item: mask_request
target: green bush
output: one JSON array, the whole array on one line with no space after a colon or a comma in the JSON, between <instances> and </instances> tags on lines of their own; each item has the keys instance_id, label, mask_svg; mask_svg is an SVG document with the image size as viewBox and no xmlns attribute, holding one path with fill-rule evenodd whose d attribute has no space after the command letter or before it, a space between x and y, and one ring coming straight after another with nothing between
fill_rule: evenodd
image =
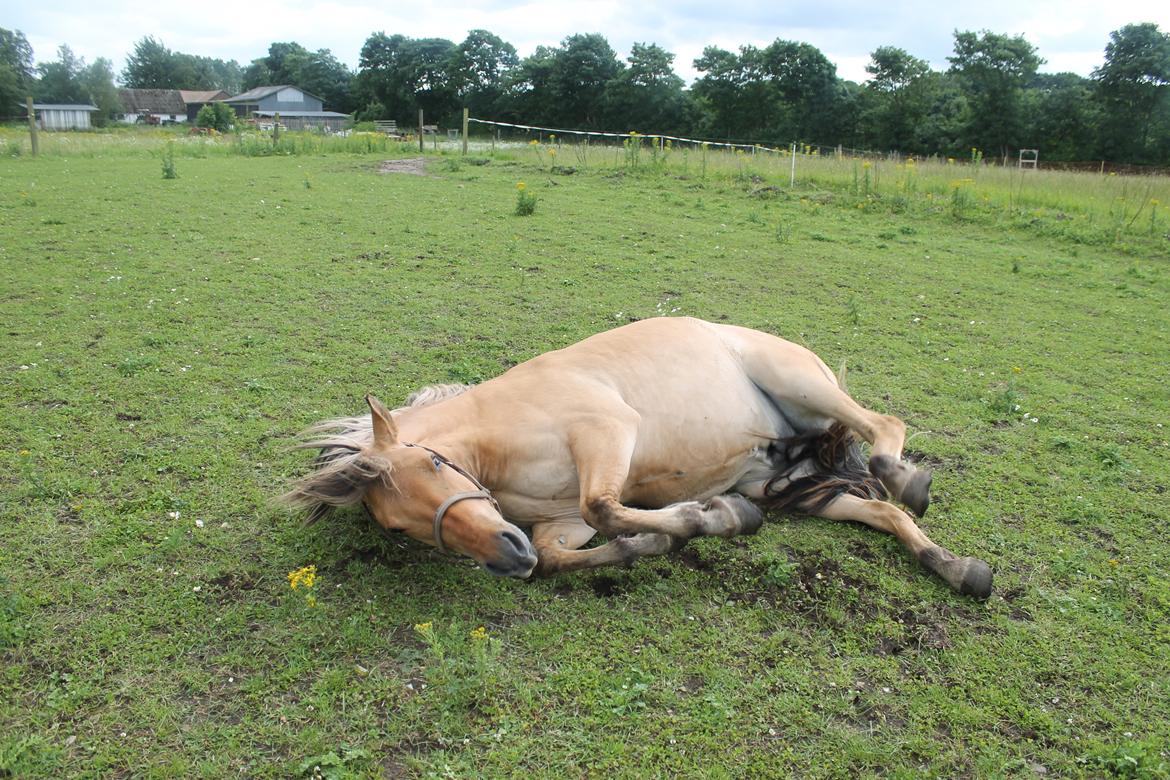
<instances>
[{"instance_id":1,"label":"green bush","mask_svg":"<svg viewBox=\"0 0 1170 780\"><path fill-rule=\"evenodd\" d=\"M223 103L209 103L200 108L195 121L196 127L210 128L222 133L231 131L235 121L235 114L232 108Z\"/></svg>"}]
</instances>

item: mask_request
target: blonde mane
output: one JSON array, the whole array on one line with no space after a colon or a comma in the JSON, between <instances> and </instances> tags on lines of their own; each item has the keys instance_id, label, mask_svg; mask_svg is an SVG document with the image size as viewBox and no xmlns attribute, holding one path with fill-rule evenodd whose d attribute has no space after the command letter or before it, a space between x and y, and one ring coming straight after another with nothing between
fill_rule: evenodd
<instances>
[{"instance_id":1,"label":"blonde mane","mask_svg":"<svg viewBox=\"0 0 1170 780\"><path fill-rule=\"evenodd\" d=\"M335 508L353 505L362 500L370 484L379 480L390 482L390 466L383 460L366 452L373 441L371 415L365 415L337 418L317 423L300 434L305 440L296 445L296 449L316 449L321 452L314 461L312 471L300 479L279 500L297 509L307 511L307 523L314 523ZM472 386L464 384L442 384L423 387L408 396L404 405L396 410L428 406L466 392Z\"/></svg>"}]
</instances>

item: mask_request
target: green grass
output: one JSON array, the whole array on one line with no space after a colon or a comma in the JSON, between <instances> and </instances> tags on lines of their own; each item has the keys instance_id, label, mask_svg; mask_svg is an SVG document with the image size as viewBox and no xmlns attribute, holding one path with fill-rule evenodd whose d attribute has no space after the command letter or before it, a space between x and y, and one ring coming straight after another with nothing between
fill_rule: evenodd
<instances>
[{"instance_id":1,"label":"green grass","mask_svg":"<svg viewBox=\"0 0 1170 780\"><path fill-rule=\"evenodd\" d=\"M0 777L273 777L324 776L749 777L960 776L1167 777L1170 760L1170 583L1166 532L1170 404L1165 388L1170 254L1160 235L1088 243L999 213L857 201L851 182L787 186L781 174L689 159L685 167L582 163L568 176L523 149L475 163L433 158L429 177L378 174L379 157L330 149L287 156L189 155L175 141L176 180L161 176L155 149L0 158L1 317L0 452ZM924 525L936 541L995 567L997 594L984 605L957 596L919 567L893 539L857 526L778 515L755 538L697 541L673 557L541 582L502 581L406 539L381 537L356 510L309 529L270 502L308 462L289 446L296 431L321 418L359 411L366 391L394 403L423 383L482 380L530 357L639 316L693 315L766 329L812 347L833 366L847 362L851 392L864 404L908 421L910 453L935 469L934 503ZM310 563L318 568L312 605L286 574ZM540 200L534 215L514 216L518 181Z\"/></svg>"}]
</instances>

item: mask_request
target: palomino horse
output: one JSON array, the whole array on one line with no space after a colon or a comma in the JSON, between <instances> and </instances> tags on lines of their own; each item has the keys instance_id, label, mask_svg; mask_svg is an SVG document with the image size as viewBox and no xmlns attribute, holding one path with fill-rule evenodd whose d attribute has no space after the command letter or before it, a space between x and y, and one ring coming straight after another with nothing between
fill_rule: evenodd
<instances>
[{"instance_id":1,"label":"palomino horse","mask_svg":"<svg viewBox=\"0 0 1170 780\"><path fill-rule=\"evenodd\" d=\"M830 519L858 521L895 535L929 569L961 593L985 599L991 592L992 573L985 561L956 556L931 541L893 499L922 517L928 505L931 476L901 459L906 426L899 419L866 410L845 393L827 366L810 350L759 331L687 318L660 318L635 322L530 360L483 384L427 387L394 412L369 395L370 415L324 422L303 446L321 450L314 469L283 498L309 510L314 521L333 508L363 502L378 525L471 557L492 573L520 578L614 564L630 565L640 556L665 554L697 535L729 536L757 531L763 516L753 501L769 508L787 508ZM872 445L867 471L853 432ZM598 532L610 540L587 550L581 548Z\"/></svg>"}]
</instances>

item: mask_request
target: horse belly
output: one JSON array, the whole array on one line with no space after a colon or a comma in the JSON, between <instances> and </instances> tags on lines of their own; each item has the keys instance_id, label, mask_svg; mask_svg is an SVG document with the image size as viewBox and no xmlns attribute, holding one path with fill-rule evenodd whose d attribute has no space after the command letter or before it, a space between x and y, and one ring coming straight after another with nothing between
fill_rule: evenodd
<instances>
[{"instance_id":1,"label":"horse belly","mask_svg":"<svg viewBox=\"0 0 1170 780\"><path fill-rule=\"evenodd\" d=\"M791 435L792 431L780 413L744 377L741 382L724 383L726 394L716 398L708 394L709 386L695 387L681 415L664 414L657 410L641 410L642 422L623 497L629 504L654 507L690 500L701 501L729 491L746 478L771 472L767 446L775 439Z\"/></svg>"}]
</instances>

